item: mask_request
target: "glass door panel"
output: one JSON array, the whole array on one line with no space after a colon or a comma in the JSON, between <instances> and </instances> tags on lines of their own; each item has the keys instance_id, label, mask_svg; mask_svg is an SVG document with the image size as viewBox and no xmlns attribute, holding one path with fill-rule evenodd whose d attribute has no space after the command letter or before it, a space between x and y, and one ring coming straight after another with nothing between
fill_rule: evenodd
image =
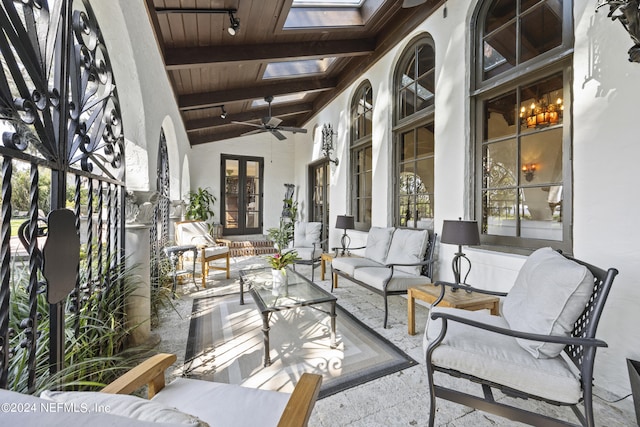
<instances>
[{"instance_id":1,"label":"glass door panel","mask_svg":"<svg viewBox=\"0 0 640 427\"><path fill-rule=\"evenodd\" d=\"M222 155L222 180L224 186L221 197L223 216L223 235L229 235L262 234L263 202L262 198L263 170L263 159L251 157Z\"/></svg>"}]
</instances>

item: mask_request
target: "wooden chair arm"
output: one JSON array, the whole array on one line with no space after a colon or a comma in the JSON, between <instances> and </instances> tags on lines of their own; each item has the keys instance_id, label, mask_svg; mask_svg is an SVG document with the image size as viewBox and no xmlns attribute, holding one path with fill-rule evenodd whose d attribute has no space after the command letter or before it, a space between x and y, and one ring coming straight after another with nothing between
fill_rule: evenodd
<instances>
[{"instance_id":1,"label":"wooden chair arm","mask_svg":"<svg viewBox=\"0 0 640 427\"><path fill-rule=\"evenodd\" d=\"M307 426L311 413L317 399L319 393L322 380L322 376L315 374L303 373L294 390L287 404L278 424L278 427L303 427Z\"/></svg>"},{"instance_id":2,"label":"wooden chair arm","mask_svg":"<svg viewBox=\"0 0 640 427\"><path fill-rule=\"evenodd\" d=\"M127 372L100 390L102 393L123 394L130 394L144 385L148 385L148 398L150 399L162 389L165 385L165 370L173 364L177 359L176 355L160 353L151 357Z\"/></svg>"}]
</instances>

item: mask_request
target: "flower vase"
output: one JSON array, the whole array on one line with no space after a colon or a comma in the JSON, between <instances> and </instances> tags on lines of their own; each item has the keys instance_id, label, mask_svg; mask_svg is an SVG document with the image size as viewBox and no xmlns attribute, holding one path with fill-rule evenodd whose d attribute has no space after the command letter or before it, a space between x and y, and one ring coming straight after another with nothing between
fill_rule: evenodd
<instances>
[{"instance_id":1,"label":"flower vase","mask_svg":"<svg viewBox=\"0 0 640 427\"><path fill-rule=\"evenodd\" d=\"M272 295L277 296L286 296L287 294L288 277L284 268L280 269L272 269Z\"/></svg>"}]
</instances>

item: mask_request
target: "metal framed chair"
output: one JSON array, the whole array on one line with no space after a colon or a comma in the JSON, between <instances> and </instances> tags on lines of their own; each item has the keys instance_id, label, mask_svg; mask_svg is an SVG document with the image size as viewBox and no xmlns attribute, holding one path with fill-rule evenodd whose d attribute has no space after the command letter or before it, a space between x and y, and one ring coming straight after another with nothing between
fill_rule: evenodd
<instances>
[{"instance_id":1,"label":"metal framed chair","mask_svg":"<svg viewBox=\"0 0 640 427\"><path fill-rule=\"evenodd\" d=\"M460 285L443 282L436 282L442 289L441 297L433 305L426 328L424 344L431 403L429 425L434 426L436 411L436 398L448 400L524 423L547 426L574 425L566 421L494 400L492 390L497 389L510 397L529 398L557 405L570 406L582 426L594 426L592 395L593 371L597 347L607 347L605 342L595 337L597 326L614 279L618 272L615 268L604 270L544 247L530 255L520 271L510 293L493 292L471 287L472 291L504 297L502 316L495 316L488 313L437 307L447 286L456 288ZM437 385L434 378L436 371L482 384L483 397ZM585 408L582 412L578 406L581 402Z\"/></svg>"},{"instance_id":2,"label":"metal framed chair","mask_svg":"<svg viewBox=\"0 0 640 427\"><path fill-rule=\"evenodd\" d=\"M314 273L316 265L320 265L320 259L323 252L323 242L321 241L322 229L322 223L318 222L303 222L297 221L294 225L294 233L293 240L287 251L296 251L299 259L294 263L297 264L311 265L311 281L314 282Z\"/></svg>"},{"instance_id":3,"label":"metal framed chair","mask_svg":"<svg viewBox=\"0 0 640 427\"><path fill-rule=\"evenodd\" d=\"M230 255L229 246L218 244L209 233L207 224L203 221L198 221L188 220L175 223L175 237L177 245L181 246L190 245L195 245L198 249L197 261L201 263L201 280L202 288L206 288L206 280L210 269L226 271L226 278L229 279L230 275ZM209 263L216 260L225 260L224 266L210 266ZM182 257L188 256L190 252L185 252Z\"/></svg>"}]
</instances>

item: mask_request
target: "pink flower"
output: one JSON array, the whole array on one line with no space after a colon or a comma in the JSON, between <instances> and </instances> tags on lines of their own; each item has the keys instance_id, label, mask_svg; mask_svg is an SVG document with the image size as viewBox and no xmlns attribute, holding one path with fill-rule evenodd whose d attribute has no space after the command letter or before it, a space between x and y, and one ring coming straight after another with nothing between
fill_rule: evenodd
<instances>
[{"instance_id":1,"label":"pink flower","mask_svg":"<svg viewBox=\"0 0 640 427\"><path fill-rule=\"evenodd\" d=\"M278 259L282 256L278 253L276 253L274 256L275 259Z\"/></svg>"}]
</instances>

